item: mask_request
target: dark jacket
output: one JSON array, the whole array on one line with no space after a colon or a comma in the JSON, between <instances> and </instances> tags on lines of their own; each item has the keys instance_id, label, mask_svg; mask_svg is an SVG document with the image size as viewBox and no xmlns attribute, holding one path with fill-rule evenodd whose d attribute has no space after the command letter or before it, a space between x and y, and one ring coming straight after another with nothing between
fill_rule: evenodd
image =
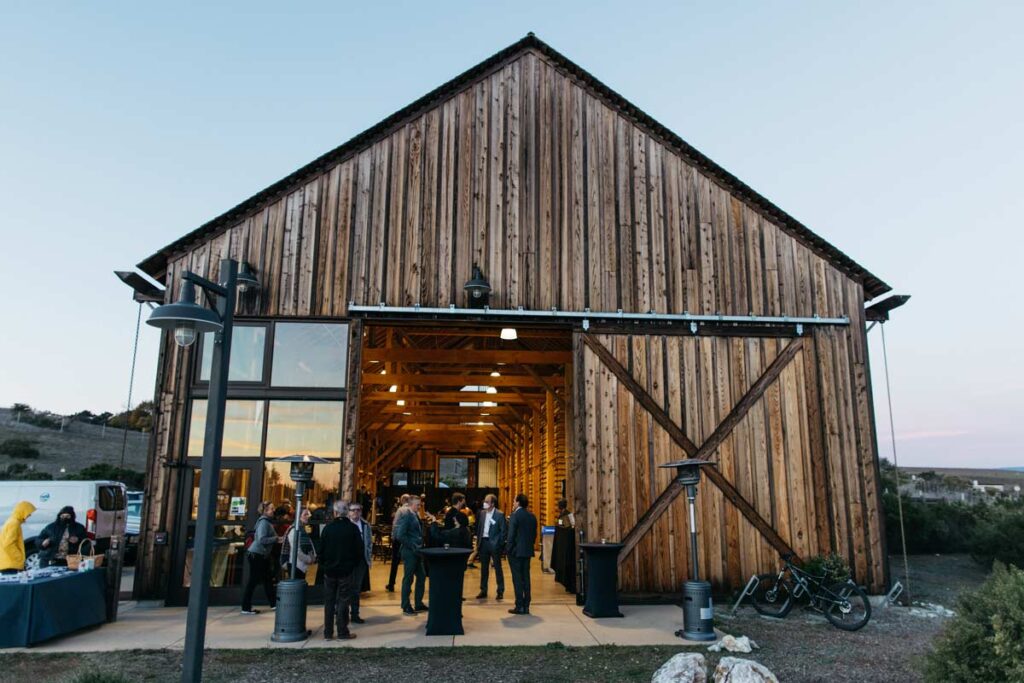
<instances>
[{"instance_id":1,"label":"dark jacket","mask_svg":"<svg viewBox=\"0 0 1024 683\"><path fill-rule=\"evenodd\" d=\"M88 536L85 527L76 521L74 509L70 506L66 506L60 510L55 521L47 525L39 534L37 538L40 560L50 560L54 559L65 531L68 531L69 538L74 537L78 539L78 543L71 543L69 539L67 554L78 554L81 542ZM71 520L65 524L59 517L66 513L71 513ZM49 545L44 548L41 543L45 540L50 540Z\"/></svg>"},{"instance_id":2,"label":"dark jacket","mask_svg":"<svg viewBox=\"0 0 1024 683\"><path fill-rule=\"evenodd\" d=\"M507 526L507 521L504 514L501 510L493 509L493 522L489 531L488 540L494 549L500 551L504 549L506 540ZM483 543L483 534L486 526L487 512L488 511L481 509L477 515L477 531L478 545Z\"/></svg>"},{"instance_id":3,"label":"dark jacket","mask_svg":"<svg viewBox=\"0 0 1024 683\"><path fill-rule=\"evenodd\" d=\"M537 535L537 519L527 508L519 508L512 514L509 522L507 546L507 556L512 557L534 557L534 546Z\"/></svg>"},{"instance_id":4,"label":"dark jacket","mask_svg":"<svg viewBox=\"0 0 1024 683\"><path fill-rule=\"evenodd\" d=\"M408 510L399 516L394 526L394 536L400 542L403 549L407 549L416 550L423 546L423 535L422 526L417 513Z\"/></svg>"},{"instance_id":5,"label":"dark jacket","mask_svg":"<svg viewBox=\"0 0 1024 683\"><path fill-rule=\"evenodd\" d=\"M318 553L320 570L327 576L334 578L344 577L350 575L356 567L363 553L363 543L358 528L346 518L342 517L334 520L325 527L321 535Z\"/></svg>"},{"instance_id":6,"label":"dark jacket","mask_svg":"<svg viewBox=\"0 0 1024 683\"><path fill-rule=\"evenodd\" d=\"M467 548L472 549L472 535L469 526L469 520L466 513L453 507L448 512L445 516L444 523L444 529L452 532L451 535L452 540L448 542L452 547ZM456 519L459 525L456 531Z\"/></svg>"}]
</instances>

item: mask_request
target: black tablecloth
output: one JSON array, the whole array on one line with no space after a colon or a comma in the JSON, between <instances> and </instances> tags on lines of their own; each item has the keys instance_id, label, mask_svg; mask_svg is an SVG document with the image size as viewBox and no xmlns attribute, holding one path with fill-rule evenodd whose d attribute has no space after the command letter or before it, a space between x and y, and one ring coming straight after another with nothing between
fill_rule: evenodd
<instances>
[{"instance_id":1,"label":"black tablecloth","mask_svg":"<svg viewBox=\"0 0 1024 683\"><path fill-rule=\"evenodd\" d=\"M426 627L426 635L464 635L462 620L462 595L464 576L467 560L472 550L461 548L425 548L418 551L429 564L430 570L428 616Z\"/></svg>"},{"instance_id":2,"label":"black tablecloth","mask_svg":"<svg viewBox=\"0 0 1024 683\"><path fill-rule=\"evenodd\" d=\"M623 545L619 543L584 543L580 545L585 554L587 575L585 596L586 600L583 612L586 616L594 618L615 617L623 617L618 608L617 579L618 555Z\"/></svg>"},{"instance_id":3,"label":"black tablecloth","mask_svg":"<svg viewBox=\"0 0 1024 683\"><path fill-rule=\"evenodd\" d=\"M82 572L75 572L52 578L39 579L28 583L0 583L0 647L26 647L106 621L106 602L105 598L106 568Z\"/></svg>"},{"instance_id":4,"label":"black tablecloth","mask_svg":"<svg viewBox=\"0 0 1024 683\"><path fill-rule=\"evenodd\" d=\"M577 578L577 560L575 530L567 526L556 526L552 547L552 557L551 566L555 573L555 580L566 588L567 592L575 593Z\"/></svg>"}]
</instances>

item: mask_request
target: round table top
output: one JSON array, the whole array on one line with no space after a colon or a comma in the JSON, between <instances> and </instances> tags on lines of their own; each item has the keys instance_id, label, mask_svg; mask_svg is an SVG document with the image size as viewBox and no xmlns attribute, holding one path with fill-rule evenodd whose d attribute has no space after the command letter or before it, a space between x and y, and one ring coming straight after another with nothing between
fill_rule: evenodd
<instances>
[{"instance_id":1,"label":"round table top","mask_svg":"<svg viewBox=\"0 0 1024 683\"><path fill-rule=\"evenodd\" d=\"M586 550L597 551L614 551L618 552L625 544L611 542L607 543L593 542L588 542L586 543L581 543L580 547Z\"/></svg>"},{"instance_id":2,"label":"round table top","mask_svg":"<svg viewBox=\"0 0 1024 683\"><path fill-rule=\"evenodd\" d=\"M471 549L463 548L456 548L431 547L427 548L422 548L416 551L420 554L435 557L457 557L461 555L468 556L472 551Z\"/></svg>"}]
</instances>

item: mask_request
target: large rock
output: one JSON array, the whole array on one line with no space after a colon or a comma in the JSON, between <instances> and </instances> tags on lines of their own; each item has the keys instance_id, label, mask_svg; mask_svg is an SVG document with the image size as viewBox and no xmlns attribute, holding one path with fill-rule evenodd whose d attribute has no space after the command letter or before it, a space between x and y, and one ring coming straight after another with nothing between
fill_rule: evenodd
<instances>
[{"instance_id":1,"label":"large rock","mask_svg":"<svg viewBox=\"0 0 1024 683\"><path fill-rule=\"evenodd\" d=\"M713 679L714 683L779 683L774 674L763 665L754 661L731 657L723 657L716 668Z\"/></svg>"},{"instance_id":2,"label":"large rock","mask_svg":"<svg viewBox=\"0 0 1024 683\"><path fill-rule=\"evenodd\" d=\"M760 647L746 636L741 636L737 638L731 635L725 635L722 639L709 646L708 650L714 652L718 652L724 649L730 652L749 653L753 651L751 650Z\"/></svg>"},{"instance_id":3,"label":"large rock","mask_svg":"<svg viewBox=\"0 0 1024 683\"><path fill-rule=\"evenodd\" d=\"M705 657L700 653L681 653L674 656L659 668L652 676L651 683L707 683L707 678Z\"/></svg>"}]
</instances>

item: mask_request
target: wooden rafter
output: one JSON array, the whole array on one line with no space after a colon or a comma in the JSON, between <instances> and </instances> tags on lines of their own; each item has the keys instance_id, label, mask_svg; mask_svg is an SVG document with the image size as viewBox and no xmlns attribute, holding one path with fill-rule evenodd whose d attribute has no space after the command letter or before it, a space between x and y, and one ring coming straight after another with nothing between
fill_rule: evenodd
<instances>
[{"instance_id":1,"label":"wooden rafter","mask_svg":"<svg viewBox=\"0 0 1024 683\"><path fill-rule=\"evenodd\" d=\"M404 348L397 347L388 349L382 348L368 348L363 350L363 361L404 362L425 364L432 363L440 363L460 365L470 365L474 364L491 365L501 362L509 364L519 364L560 365L572 362L571 351L524 351L520 350L434 349Z\"/></svg>"},{"instance_id":2,"label":"wooden rafter","mask_svg":"<svg viewBox=\"0 0 1024 683\"><path fill-rule=\"evenodd\" d=\"M707 459L729 435L736 426L803 347L803 337L796 338L781 352L699 448L694 444L602 343L590 334L584 333L581 338L634 397L668 433L671 439L692 459ZM723 493L778 552L795 554L792 548L725 477L717 468L705 468L704 473ZM619 554L619 562L623 561L682 491L683 487L674 479L639 519L635 526L623 538L623 547Z\"/></svg>"}]
</instances>

